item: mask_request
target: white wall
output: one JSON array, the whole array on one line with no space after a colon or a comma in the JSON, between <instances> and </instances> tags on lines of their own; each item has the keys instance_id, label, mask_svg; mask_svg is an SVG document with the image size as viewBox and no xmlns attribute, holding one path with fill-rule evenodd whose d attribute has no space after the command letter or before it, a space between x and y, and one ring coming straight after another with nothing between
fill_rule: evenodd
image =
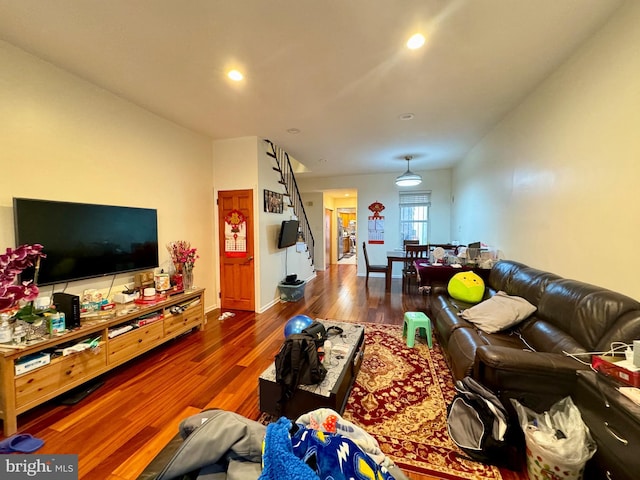
<instances>
[{"instance_id":1,"label":"white wall","mask_svg":"<svg viewBox=\"0 0 640 480\"><path fill-rule=\"evenodd\" d=\"M640 80L640 2L628 2L599 33L589 40L575 55L544 82L517 108L508 115L464 160L454 173L454 198L452 234L462 242L481 240L502 249L506 257L568 277L607 287L640 299L640 257L635 254L635 244L640 232L640 203L638 199L638 179L640 175Z\"/></svg>"},{"instance_id":2,"label":"white wall","mask_svg":"<svg viewBox=\"0 0 640 480\"><path fill-rule=\"evenodd\" d=\"M372 174L368 175L312 178L305 178L303 174L297 177L299 187L305 193L344 188L353 188L357 190L357 201L358 275L363 276L366 272L364 258L362 257L361 244L368 239L368 216L372 214L368 208L373 202L379 201L386 207L382 214L385 218L385 244L366 244L371 264L387 264L386 255L388 251L402 246L399 228L399 188L394 184L397 174ZM405 188L401 191L431 190L431 243L446 243L457 238L450 238L451 226L450 220L451 210L451 170L447 169L419 171L423 178L422 184L416 187ZM400 264L394 266L394 276L400 276Z\"/></svg>"},{"instance_id":3,"label":"white wall","mask_svg":"<svg viewBox=\"0 0 640 480\"><path fill-rule=\"evenodd\" d=\"M208 138L178 126L0 40L0 70L2 74L0 93L0 221L0 249L14 246L12 197L18 197L151 208L157 209L160 247L160 266L167 268L171 265L165 244L173 240L189 240L201 256L194 270L195 285L207 288L206 309L214 307L217 297L209 293L217 290L213 272L214 259L211 241L213 221L211 143ZM112 277L71 283L66 291L77 295L87 287L108 290ZM125 284L133 281L132 275L118 275L115 280L113 292L120 291ZM43 287L43 293L49 294L51 287Z\"/></svg>"},{"instance_id":4,"label":"white wall","mask_svg":"<svg viewBox=\"0 0 640 480\"><path fill-rule=\"evenodd\" d=\"M220 190L252 189L254 194L254 240L255 248L254 255L255 277L256 311L261 312L280 300L278 283L282 281L288 273L296 273L300 279L309 279L313 277L313 268L306 253L296 252L295 246L284 249L276 248L281 221L293 218L293 210L288 208L288 202L285 196L283 213L279 214L264 212L264 189L284 193L284 187L278 183L279 178L278 173L273 170L276 161L266 154L268 144L258 137L247 137L218 140L213 142L215 197ZM217 234L215 235L215 247L218 252ZM216 225L220 225L216 210ZM215 277L219 280L219 267Z\"/></svg>"},{"instance_id":5,"label":"white wall","mask_svg":"<svg viewBox=\"0 0 640 480\"><path fill-rule=\"evenodd\" d=\"M261 262L261 281L259 311L263 311L274 303L279 301L280 293L277 285L289 274L296 274L300 280L309 280L315 276L312 264L306 251L298 252L295 246L280 250L277 245L281 223L284 220L296 219L293 209L289 207L289 198L285 196L283 202L283 213L279 214L264 212L264 189L286 194L285 187L279 183L280 175L272 168L277 166L277 161L265 153L272 150L265 141L258 139L260 145L258 159L260 198L260 249L263 256Z\"/></svg>"}]
</instances>

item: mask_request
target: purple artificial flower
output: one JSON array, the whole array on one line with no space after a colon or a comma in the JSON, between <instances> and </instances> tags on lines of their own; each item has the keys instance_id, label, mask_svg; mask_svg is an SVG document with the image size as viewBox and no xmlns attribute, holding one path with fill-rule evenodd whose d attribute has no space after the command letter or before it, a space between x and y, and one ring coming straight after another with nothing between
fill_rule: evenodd
<instances>
[{"instance_id":1,"label":"purple artificial flower","mask_svg":"<svg viewBox=\"0 0 640 480\"><path fill-rule=\"evenodd\" d=\"M14 249L7 248L5 254L0 255L0 311L14 307L20 301L31 301L38 297L38 287L34 282L28 281L21 284L15 284L16 277L25 269L35 265L37 266L40 259L47 256L42 252L43 246L39 244L32 245L22 245Z\"/></svg>"}]
</instances>

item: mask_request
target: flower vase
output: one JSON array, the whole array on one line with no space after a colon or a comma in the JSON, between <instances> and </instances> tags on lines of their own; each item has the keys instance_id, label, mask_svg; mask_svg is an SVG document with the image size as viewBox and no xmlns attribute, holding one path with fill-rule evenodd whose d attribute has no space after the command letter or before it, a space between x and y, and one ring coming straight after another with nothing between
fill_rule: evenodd
<instances>
[{"instance_id":1,"label":"flower vase","mask_svg":"<svg viewBox=\"0 0 640 480\"><path fill-rule=\"evenodd\" d=\"M191 266L185 265L183 271L183 280L184 290L191 290L193 287L193 267Z\"/></svg>"}]
</instances>

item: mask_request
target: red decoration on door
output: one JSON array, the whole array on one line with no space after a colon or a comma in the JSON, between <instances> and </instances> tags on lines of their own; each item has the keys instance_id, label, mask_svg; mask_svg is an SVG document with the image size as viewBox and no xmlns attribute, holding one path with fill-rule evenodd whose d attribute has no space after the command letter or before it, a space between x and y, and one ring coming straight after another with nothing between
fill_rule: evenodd
<instances>
[{"instance_id":1,"label":"red decoration on door","mask_svg":"<svg viewBox=\"0 0 640 480\"><path fill-rule=\"evenodd\" d=\"M246 241L246 219L243 213L235 209L229 212L225 217L225 257L246 257L247 252L246 249L247 246Z\"/></svg>"}]
</instances>

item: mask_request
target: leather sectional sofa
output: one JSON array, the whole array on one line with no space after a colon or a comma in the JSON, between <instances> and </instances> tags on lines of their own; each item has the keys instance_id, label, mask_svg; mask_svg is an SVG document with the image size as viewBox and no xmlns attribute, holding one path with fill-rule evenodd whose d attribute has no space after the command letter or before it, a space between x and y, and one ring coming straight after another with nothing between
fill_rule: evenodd
<instances>
[{"instance_id":1,"label":"leather sectional sofa","mask_svg":"<svg viewBox=\"0 0 640 480\"><path fill-rule=\"evenodd\" d=\"M516 325L496 333L487 333L461 317L460 313L474 305L450 298L445 285L433 287L429 301L429 313L435 333L456 379L471 376L498 394L508 407L508 398L514 398L531 408L541 411L572 392L576 382L576 370L589 369L591 357L587 352L609 351L614 342L632 343L636 339L640 339L640 303L625 295L578 281L568 279L512 261L500 261L492 267L485 285L483 301L492 298L499 290L511 296L523 297L536 308L535 312ZM567 354L576 355L583 363Z\"/></svg>"}]
</instances>

